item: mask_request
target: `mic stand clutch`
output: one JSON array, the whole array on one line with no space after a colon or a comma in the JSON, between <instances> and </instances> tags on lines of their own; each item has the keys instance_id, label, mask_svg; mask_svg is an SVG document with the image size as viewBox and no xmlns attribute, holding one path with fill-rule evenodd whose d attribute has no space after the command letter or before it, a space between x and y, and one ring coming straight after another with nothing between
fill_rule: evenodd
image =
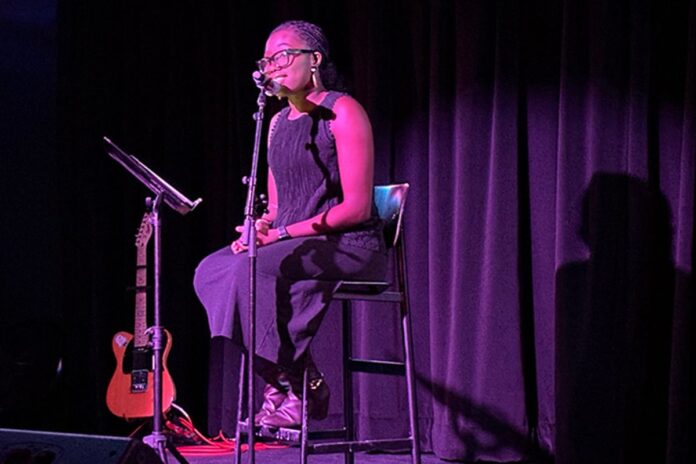
<instances>
[{"instance_id":1,"label":"mic stand clutch","mask_svg":"<svg viewBox=\"0 0 696 464\"><path fill-rule=\"evenodd\" d=\"M247 463L255 464L255 426L254 421L255 407L254 403L255 391L254 359L256 347L256 270L257 248L255 221L255 211L256 187L259 153L267 91L263 85L257 99L258 110L253 117L256 122L254 143L250 176L246 178L248 189L245 208L245 214L244 229L241 241L248 246L249 278L249 308L247 326L247 334L246 373L247 423L246 432L248 448L248 456ZM237 423L235 445L235 463L241 464L241 437L240 420ZM241 404L238 413L238 418L241 419Z\"/></svg>"}]
</instances>

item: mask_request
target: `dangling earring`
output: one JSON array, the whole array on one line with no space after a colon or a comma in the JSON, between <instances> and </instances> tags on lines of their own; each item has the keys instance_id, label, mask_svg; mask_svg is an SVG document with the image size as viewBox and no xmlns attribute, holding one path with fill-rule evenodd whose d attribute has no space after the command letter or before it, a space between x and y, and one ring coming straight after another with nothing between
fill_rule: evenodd
<instances>
[{"instance_id":1,"label":"dangling earring","mask_svg":"<svg viewBox=\"0 0 696 464\"><path fill-rule=\"evenodd\" d=\"M310 69L312 82L314 86L314 87L318 87L317 76L316 78L317 67L315 66L311 66Z\"/></svg>"}]
</instances>

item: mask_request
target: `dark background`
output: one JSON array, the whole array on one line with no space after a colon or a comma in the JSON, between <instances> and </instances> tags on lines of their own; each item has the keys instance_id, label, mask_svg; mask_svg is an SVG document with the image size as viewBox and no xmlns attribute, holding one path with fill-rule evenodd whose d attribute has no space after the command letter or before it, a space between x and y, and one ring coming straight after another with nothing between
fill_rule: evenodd
<instances>
[{"instance_id":1,"label":"dark background","mask_svg":"<svg viewBox=\"0 0 696 464\"><path fill-rule=\"evenodd\" d=\"M118 1L0 0L0 156L2 160L0 426L96 433L128 433L134 426L109 415L103 398L114 366L110 336L133 325L134 240L148 192L107 156L100 138L105 135L148 164L188 196L205 199L198 209L184 218L169 210L163 211L163 323L175 336L169 363L181 403L201 430L230 429L232 396L229 349L216 339L211 353L206 319L190 284L200 258L229 242L241 215L252 144L256 92L249 78L271 28L284 20L302 18L323 25L351 93L366 107L375 131L377 183L408 180L413 186L407 212L406 238L415 322L422 442L441 458L503 460L555 456L557 462L629 463L640 456L651 462L683 463L693 460L694 374L694 208L696 193L696 4L692 1L353 1L271 1L256 5L222 1L165 3ZM361 432L405 431L404 388L398 383L360 379L359 399ZM382 314L359 317L355 341L359 352L398 356L396 333ZM336 371L332 341L339 324L330 314L314 347L315 356L331 380ZM282 103L272 101L266 114L272 114ZM331 420L341 408L334 401Z\"/></svg>"}]
</instances>

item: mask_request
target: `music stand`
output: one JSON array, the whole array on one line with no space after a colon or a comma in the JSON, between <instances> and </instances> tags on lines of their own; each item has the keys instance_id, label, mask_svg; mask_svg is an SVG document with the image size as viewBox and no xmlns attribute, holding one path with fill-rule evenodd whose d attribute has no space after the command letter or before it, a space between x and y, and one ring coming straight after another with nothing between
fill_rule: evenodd
<instances>
[{"instance_id":1,"label":"music stand","mask_svg":"<svg viewBox=\"0 0 696 464\"><path fill-rule=\"evenodd\" d=\"M176 449L168 441L162 430L162 352L164 348L164 330L160 323L160 290L161 226L159 216L159 206L163 202L176 211L183 215L193 210L203 200L199 198L193 202L160 177L134 156L126 153L106 137L102 137L107 145L106 152L156 195L153 202L149 196L146 200L147 205L151 208L150 221L153 227L154 241L154 321L153 326L148 329L151 335L153 358L154 391L153 400L153 433L143 438L143 442L155 450L164 463L168 462L165 448L169 450L179 462L186 462Z\"/></svg>"}]
</instances>

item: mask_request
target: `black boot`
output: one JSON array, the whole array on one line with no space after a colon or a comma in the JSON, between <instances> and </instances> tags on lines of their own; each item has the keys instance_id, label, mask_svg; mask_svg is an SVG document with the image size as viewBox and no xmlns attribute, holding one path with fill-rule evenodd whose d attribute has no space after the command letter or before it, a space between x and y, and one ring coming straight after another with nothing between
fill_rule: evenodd
<instances>
[{"instance_id":1,"label":"black boot","mask_svg":"<svg viewBox=\"0 0 696 464\"><path fill-rule=\"evenodd\" d=\"M327 417L330 397L330 391L322 372L321 374L310 357L307 365L308 373L308 414L310 418L317 420L322 420Z\"/></svg>"}]
</instances>

